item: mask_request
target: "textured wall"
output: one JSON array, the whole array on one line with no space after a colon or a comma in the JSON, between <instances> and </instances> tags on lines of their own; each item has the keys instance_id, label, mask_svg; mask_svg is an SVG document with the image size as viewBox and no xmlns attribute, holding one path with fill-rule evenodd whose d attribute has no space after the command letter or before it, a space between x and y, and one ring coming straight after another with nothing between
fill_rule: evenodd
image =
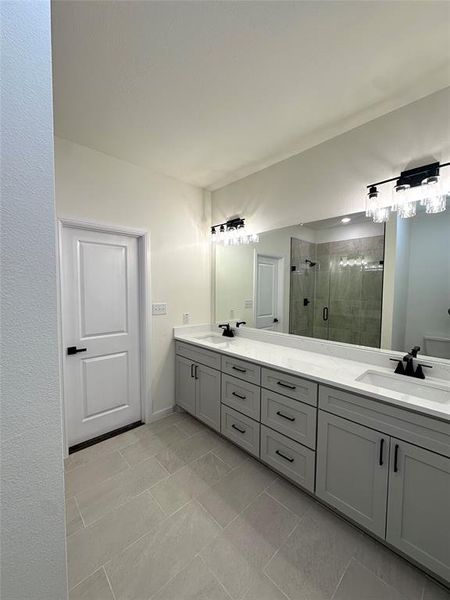
<instances>
[{"instance_id":1,"label":"textured wall","mask_svg":"<svg viewBox=\"0 0 450 600\"><path fill-rule=\"evenodd\" d=\"M54 202L50 32L50 3L43 0L39 2L1 2L0 7L2 21L1 38L2 75L1 84L1 186L2 197L1 278L1 315L2 319L1 352L2 377L1 400L1 596L5 600L63 600L67 597L61 414L59 390Z\"/></svg>"}]
</instances>

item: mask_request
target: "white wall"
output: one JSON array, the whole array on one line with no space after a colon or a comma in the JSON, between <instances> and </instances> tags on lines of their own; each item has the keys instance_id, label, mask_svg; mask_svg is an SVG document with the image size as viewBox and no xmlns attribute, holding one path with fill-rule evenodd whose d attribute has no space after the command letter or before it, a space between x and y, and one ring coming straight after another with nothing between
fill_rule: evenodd
<instances>
[{"instance_id":1,"label":"white wall","mask_svg":"<svg viewBox=\"0 0 450 600\"><path fill-rule=\"evenodd\" d=\"M443 162L450 159L450 87L422 99L401 108L286 160L229 185L212 193L214 222L224 222L229 215L237 214L246 218L251 229L258 232L302 222L307 222L364 211L366 186L372 182L395 176L402 170L435 159Z\"/></svg>"},{"instance_id":2,"label":"white wall","mask_svg":"<svg viewBox=\"0 0 450 600\"><path fill-rule=\"evenodd\" d=\"M50 2L43 0L39 2L0 2L2 75L1 82L1 191L2 195L1 280L1 312L2 319L1 352L2 375L1 384L1 581L0 596L6 600L64 600L67 596L62 437L59 385L53 164L52 97L50 34Z\"/></svg>"},{"instance_id":3,"label":"white wall","mask_svg":"<svg viewBox=\"0 0 450 600\"><path fill-rule=\"evenodd\" d=\"M153 415L170 408L174 405L174 376L173 327L182 324L182 313L190 312L192 324L210 321L210 248L209 244L210 202L200 189L159 174L144 170L133 165L63 139L55 138L56 204L58 217L73 217L89 221L133 227L151 231L151 268L152 302L167 302L168 315L152 317L152 383Z\"/></svg>"}]
</instances>

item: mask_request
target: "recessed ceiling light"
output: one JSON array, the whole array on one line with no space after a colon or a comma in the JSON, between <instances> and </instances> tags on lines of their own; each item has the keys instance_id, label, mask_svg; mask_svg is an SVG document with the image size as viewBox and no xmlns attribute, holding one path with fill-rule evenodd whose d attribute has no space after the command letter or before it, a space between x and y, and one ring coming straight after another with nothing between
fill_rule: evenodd
<instances>
[{"instance_id":1,"label":"recessed ceiling light","mask_svg":"<svg viewBox=\"0 0 450 600\"><path fill-rule=\"evenodd\" d=\"M341 219L341 222L344 224L346 224L350 222L351 220L351 218L349 217L345 217Z\"/></svg>"}]
</instances>

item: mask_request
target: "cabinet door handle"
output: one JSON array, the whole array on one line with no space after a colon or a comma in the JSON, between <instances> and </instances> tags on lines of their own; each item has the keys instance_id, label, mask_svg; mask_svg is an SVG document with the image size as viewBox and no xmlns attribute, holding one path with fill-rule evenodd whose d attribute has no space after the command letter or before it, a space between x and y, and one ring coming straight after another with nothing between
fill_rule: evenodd
<instances>
[{"instance_id":1,"label":"cabinet door handle","mask_svg":"<svg viewBox=\"0 0 450 600\"><path fill-rule=\"evenodd\" d=\"M242 400L245 400L246 398L246 396L240 395L240 394L236 392L232 392L232 395Z\"/></svg>"},{"instance_id":2,"label":"cabinet door handle","mask_svg":"<svg viewBox=\"0 0 450 600\"><path fill-rule=\"evenodd\" d=\"M398 457L399 445L397 444L395 444L394 453L394 467L393 469L396 474L398 471Z\"/></svg>"},{"instance_id":3,"label":"cabinet door handle","mask_svg":"<svg viewBox=\"0 0 450 600\"><path fill-rule=\"evenodd\" d=\"M190 367L191 374L191 378L194 377L194 366L196 365L192 364L191 365L191 369Z\"/></svg>"},{"instance_id":4,"label":"cabinet door handle","mask_svg":"<svg viewBox=\"0 0 450 600\"><path fill-rule=\"evenodd\" d=\"M242 434L245 434L246 432L246 430L245 429L241 429L237 426L234 424L232 424L232 428L236 429L236 430Z\"/></svg>"},{"instance_id":5,"label":"cabinet door handle","mask_svg":"<svg viewBox=\"0 0 450 600\"><path fill-rule=\"evenodd\" d=\"M323 307L322 315L323 321L327 321L329 316L329 310L327 306Z\"/></svg>"},{"instance_id":6,"label":"cabinet door handle","mask_svg":"<svg viewBox=\"0 0 450 600\"><path fill-rule=\"evenodd\" d=\"M379 457L379 466L383 466L384 462L383 457L384 444L385 442L384 438L381 438L380 442Z\"/></svg>"},{"instance_id":7,"label":"cabinet door handle","mask_svg":"<svg viewBox=\"0 0 450 600\"><path fill-rule=\"evenodd\" d=\"M232 366L232 369L242 373L246 373L248 371L245 369L240 367L234 366Z\"/></svg>"},{"instance_id":8,"label":"cabinet door handle","mask_svg":"<svg viewBox=\"0 0 450 600\"><path fill-rule=\"evenodd\" d=\"M282 387L287 388L293 390L297 389L296 388L296 386L284 383L285 382L278 381L277 384L278 385Z\"/></svg>"},{"instance_id":9,"label":"cabinet door handle","mask_svg":"<svg viewBox=\"0 0 450 600\"><path fill-rule=\"evenodd\" d=\"M283 412L277 411L277 415L292 422L296 421L295 420L295 417L291 417L282 413Z\"/></svg>"},{"instance_id":10,"label":"cabinet door handle","mask_svg":"<svg viewBox=\"0 0 450 600\"><path fill-rule=\"evenodd\" d=\"M291 463L294 462L294 458L292 458L284 454L278 450L276 450L276 454L283 458L284 459Z\"/></svg>"},{"instance_id":11,"label":"cabinet door handle","mask_svg":"<svg viewBox=\"0 0 450 600\"><path fill-rule=\"evenodd\" d=\"M198 365L195 365L194 374L195 379L197 380L199 379L198 374Z\"/></svg>"}]
</instances>

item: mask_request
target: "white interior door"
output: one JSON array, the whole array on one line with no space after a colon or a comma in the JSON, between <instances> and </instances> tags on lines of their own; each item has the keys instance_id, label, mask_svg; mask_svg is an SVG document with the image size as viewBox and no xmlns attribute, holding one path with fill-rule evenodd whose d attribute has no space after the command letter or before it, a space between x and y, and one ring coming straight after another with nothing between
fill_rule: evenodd
<instances>
[{"instance_id":1,"label":"white interior door","mask_svg":"<svg viewBox=\"0 0 450 600\"><path fill-rule=\"evenodd\" d=\"M139 300L138 256L138 243L135 237L64 227L62 243L62 268L63 278L62 301L64 352L64 393L68 444L71 446L141 419L140 381Z\"/></svg>"},{"instance_id":2,"label":"white interior door","mask_svg":"<svg viewBox=\"0 0 450 600\"><path fill-rule=\"evenodd\" d=\"M271 329L277 329L279 321L279 311L281 307L279 305L279 258L257 254L256 260L255 303L255 322L256 328Z\"/></svg>"}]
</instances>

